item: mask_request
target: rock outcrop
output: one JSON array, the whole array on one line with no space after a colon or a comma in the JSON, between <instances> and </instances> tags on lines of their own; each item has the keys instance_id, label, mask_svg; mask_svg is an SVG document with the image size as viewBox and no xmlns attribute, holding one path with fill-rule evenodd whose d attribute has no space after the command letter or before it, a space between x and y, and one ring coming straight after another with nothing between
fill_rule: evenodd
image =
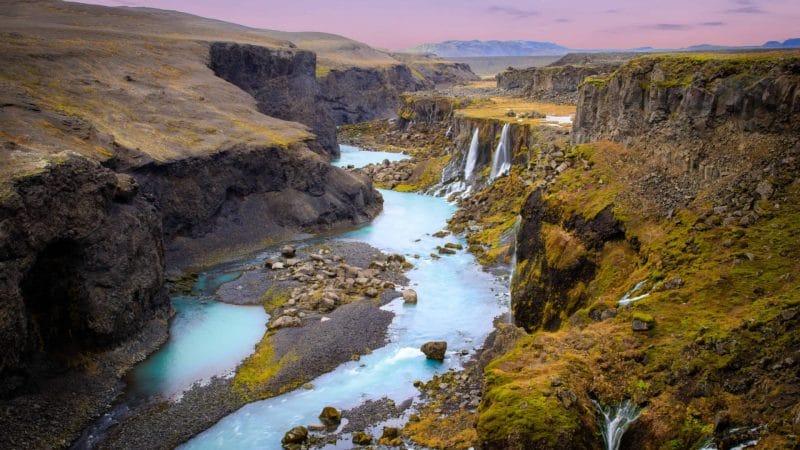
<instances>
[{"instance_id":1,"label":"rock outcrop","mask_svg":"<svg viewBox=\"0 0 800 450\"><path fill-rule=\"evenodd\" d=\"M203 261L208 255L254 246L266 239L288 238L298 231L315 232L366 222L382 209L382 198L366 181L330 165L324 158L297 144L289 149L270 147L238 146L215 154L164 163L152 163L128 170L139 182L142 191L152 197L162 219L170 266L176 268Z\"/></svg>"},{"instance_id":2,"label":"rock outcrop","mask_svg":"<svg viewBox=\"0 0 800 450\"><path fill-rule=\"evenodd\" d=\"M400 94L407 91L416 91L433 86L421 76L416 76L407 65L397 64L386 67L356 67L337 69L332 69L323 77L319 79L322 95L322 100L331 109L334 120L338 125L394 116L400 100Z\"/></svg>"},{"instance_id":3,"label":"rock outcrop","mask_svg":"<svg viewBox=\"0 0 800 450\"><path fill-rule=\"evenodd\" d=\"M747 54L707 59L688 55L668 55L637 58L623 66L611 76L590 78L581 88L573 135L574 143L612 140L637 150L651 170L650 178L666 180L660 186L672 184L670 189L652 188L652 195L664 197L663 213L684 205L704 187L716 184L721 188L731 182L730 177L752 167L775 149L788 148L797 143L800 126L800 64L796 57L770 54Z\"/></svg>"},{"instance_id":4,"label":"rock outcrop","mask_svg":"<svg viewBox=\"0 0 800 450\"><path fill-rule=\"evenodd\" d=\"M522 209L512 293L513 320L533 333L487 369L487 391L479 416L479 428L490 447L523 448L535 441L545 448L565 448L582 439L586 448L599 447L599 436L582 432L596 420L590 406L594 400L605 406L631 401L645 408L622 439L622 448L657 448L668 445L699 446L711 442L723 449L754 440L767 447L783 448L798 445L793 432L794 405L798 402L796 359L796 341L796 251L791 238L797 231L800 149L798 131L798 56L792 53L746 54L645 56L631 61L607 77L588 78L581 90L569 159L576 163L562 171L547 185L535 189ZM523 412L516 423L523 440L504 432L500 419L523 404L549 410L546 416ZM520 382L531 388L518 393Z\"/></svg>"},{"instance_id":5,"label":"rock outcrop","mask_svg":"<svg viewBox=\"0 0 800 450\"><path fill-rule=\"evenodd\" d=\"M505 89L533 99L575 104L578 99L578 90L584 80L590 76L611 74L620 64L609 64L593 65L553 65L544 67L520 69L510 68L496 76L498 88Z\"/></svg>"},{"instance_id":6,"label":"rock outcrop","mask_svg":"<svg viewBox=\"0 0 800 450\"><path fill-rule=\"evenodd\" d=\"M258 101L258 110L267 115L286 120L299 122L308 125L315 134L322 151L335 158L339 153L336 135L336 124L333 119L331 110L320 94L320 87L316 77L316 56L313 52L293 49L272 49L261 46L233 43L216 42L210 45L209 54L209 66L216 75L248 92ZM358 92L360 86L353 86L353 91Z\"/></svg>"},{"instance_id":7,"label":"rock outcrop","mask_svg":"<svg viewBox=\"0 0 800 450\"><path fill-rule=\"evenodd\" d=\"M3 299L0 344L4 348L0 368L4 381L0 396L7 397L28 382L31 375L42 375L37 365L44 365L44 372L59 371L75 363L81 352L107 349L121 342L139 330L145 322L169 307L163 286L164 256L161 240L161 225L155 208L140 195L118 196L119 177L98 163L76 155L65 154L63 162L49 164L40 174L18 181L8 195L3 197L0 211L2 260L0 264L0 295Z\"/></svg>"}]
</instances>

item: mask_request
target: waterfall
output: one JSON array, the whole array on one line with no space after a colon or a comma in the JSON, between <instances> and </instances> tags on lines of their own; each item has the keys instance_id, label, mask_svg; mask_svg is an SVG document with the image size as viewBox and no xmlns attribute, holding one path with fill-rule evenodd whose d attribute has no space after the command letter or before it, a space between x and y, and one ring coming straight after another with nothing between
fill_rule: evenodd
<instances>
[{"instance_id":1,"label":"waterfall","mask_svg":"<svg viewBox=\"0 0 800 450\"><path fill-rule=\"evenodd\" d=\"M474 173L477 163L478 156L479 136L479 128L476 128L473 134L468 153L467 158L464 169L464 178L467 183L471 181L474 177Z\"/></svg>"},{"instance_id":2,"label":"waterfall","mask_svg":"<svg viewBox=\"0 0 800 450\"><path fill-rule=\"evenodd\" d=\"M509 136L509 124L505 123L502 129L500 140L494 154L490 176L490 180L493 180L509 172L511 167L512 154L511 153L511 144Z\"/></svg>"},{"instance_id":3,"label":"waterfall","mask_svg":"<svg viewBox=\"0 0 800 450\"><path fill-rule=\"evenodd\" d=\"M513 313L511 307L511 303L513 284L515 274L517 265L517 250L518 236L521 219L521 215L518 215L512 228L513 240L512 254L510 271L509 282L509 307L507 323L513 323Z\"/></svg>"},{"instance_id":4,"label":"waterfall","mask_svg":"<svg viewBox=\"0 0 800 450\"><path fill-rule=\"evenodd\" d=\"M592 400L596 408L603 415L603 422L601 431L607 450L619 450L622 437L631 424L637 420L642 410L642 409L629 401L625 400L616 407L601 407L597 401Z\"/></svg>"},{"instance_id":5,"label":"waterfall","mask_svg":"<svg viewBox=\"0 0 800 450\"><path fill-rule=\"evenodd\" d=\"M647 280L642 280L644 281L639 282L618 301L618 306L627 306L650 295L650 293L647 293L640 295L634 297L633 295L640 290Z\"/></svg>"}]
</instances>

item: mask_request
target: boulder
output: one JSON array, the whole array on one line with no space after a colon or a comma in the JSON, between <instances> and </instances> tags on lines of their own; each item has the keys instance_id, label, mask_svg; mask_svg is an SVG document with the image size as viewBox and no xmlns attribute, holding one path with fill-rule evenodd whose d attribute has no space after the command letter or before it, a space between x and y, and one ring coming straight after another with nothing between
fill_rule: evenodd
<instances>
[{"instance_id":1,"label":"boulder","mask_svg":"<svg viewBox=\"0 0 800 450\"><path fill-rule=\"evenodd\" d=\"M299 426L293 428L287 432L285 434L281 441L281 443L285 445L298 444L302 444L308 441L308 429L303 426Z\"/></svg>"},{"instance_id":2,"label":"boulder","mask_svg":"<svg viewBox=\"0 0 800 450\"><path fill-rule=\"evenodd\" d=\"M331 406L324 407L319 416L320 421L325 425L329 427L338 426L341 422L341 412L335 408Z\"/></svg>"},{"instance_id":3,"label":"boulder","mask_svg":"<svg viewBox=\"0 0 800 450\"><path fill-rule=\"evenodd\" d=\"M353 432L352 441L355 445L360 445L364 446L372 444L372 436L364 432L359 431L354 433Z\"/></svg>"},{"instance_id":4,"label":"boulder","mask_svg":"<svg viewBox=\"0 0 800 450\"><path fill-rule=\"evenodd\" d=\"M402 291L402 296L404 300L405 303L413 304L417 304L418 298L417 292L411 289L407 289Z\"/></svg>"},{"instance_id":5,"label":"boulder","mask_svg":"<svg viewBox=\"0 0 800 450\"><path fill-rule=\"evenodd\" d=\"M431 359L441 361L444 359L447 347L447 343L444 341L432 341L426 343L421 347L421 351L425 354L428 359Z\"/></svg>"},{"instance_id":6,"label":"boulder","mask_svg":"<svg viewBox=\"0 0 800 450\"><path fill-rule=\"evenodd\" d=\"M399 437L399 429L395 427L384 427L382 435L379 441L380 445L394 446L398 446L402 444L402 442Z\"/></svg>"},{"instance_id":7,"label":"boulder","mask_svg":"<svg viewBox=\"0 0 800 450\"><path fill-rule=\"evenodd\" d=\"M370 287L365 290L365 293L368 297L373 298L377 297L379 295L379 291L375 288L374 287Z\"/></svg>"},{"instance_id":8,"label":"boulder","mask_svg":"<svg viewBox=\"0 0 800 450\"><path fill-rule=\"evenodd\" d=\"M271 264L271 269L274 270L280 270L285 268L284 264L280 262L275 262Z\"/></svg>"},{"instance_id":9,"label":"boulder","mask_svg":"<svg viewBox=\"0 0 800 450\"><path fill-rule=\"evenodd\" d=\"M651 330L655 326L655 321L653 317L648 314L638 312L633 314L632 330L638 332Z\"/></svg>"},{"instance_id":10,"label":"boulder","mask_svg":"<svg viewBox=\"0 0 800 450\"><path fill-rule=\"evenodd\" d=\"M281 248L281 255L286 258L294 258L296 254L296 248L290 245L286 245Z\"/></svg>"},{"instance_id":11,"label":"boulder","mask_svg":"<svg viewBox=\"0 0 800 450\"><path fill-rule=\"evenodd\" d=\"M280 317L273 321L270 328L273 329L277 329L291 327L298 327L302 325L302 321L299 318L285 315Z\"/></svg>"}]
</instances>

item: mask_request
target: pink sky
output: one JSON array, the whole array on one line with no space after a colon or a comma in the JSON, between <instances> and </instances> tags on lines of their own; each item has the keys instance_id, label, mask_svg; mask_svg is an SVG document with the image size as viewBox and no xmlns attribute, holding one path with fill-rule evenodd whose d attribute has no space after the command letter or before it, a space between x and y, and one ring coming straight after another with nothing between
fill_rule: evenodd
<instances>
[{"instance_id":1,"label":"pink sky","mask_svg":"<svg viewBox=\"0 0 800 450\"><path fill-rule=\"evenodd\" d=\"M537 40L554 42L572 48L626 48L644 46L672 48L704 43L728 45L760 45L766 41L800 37L800 0L680 0L658 1L632 0L605 1L593 0L249 0L83 0L88 3L118 6L145 6L182 11L254 27L292 31L321 31L339 34L382 48L401 49L428 42L455 39Z\"/></svg>"}]
</instances>

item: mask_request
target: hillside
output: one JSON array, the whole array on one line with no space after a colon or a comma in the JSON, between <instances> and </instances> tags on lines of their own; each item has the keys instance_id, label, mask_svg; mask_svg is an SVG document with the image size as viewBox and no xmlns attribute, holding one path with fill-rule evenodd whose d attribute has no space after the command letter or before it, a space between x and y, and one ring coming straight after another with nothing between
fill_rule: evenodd
<instances>
[{"instance_id":1,"label":"hillside","mask_svg":"<svg viewBox=\"0 0 800 450\"><path fill-rule=\"evenodd\" d=\"M370 183L329 165L329 158L338 152L335 124L320 97L315 54L243 27L171 12L91 6L71 2L5 2L0 13L0 189L0 298L0 342L5 350L0 362L1 447L51 448L68 445L121 391L120 377L135 363L164 343L172 310L164 288L165 281L187 266L203 266L254 247L308 233L355 226L377 215L383 202Z\"/></svg>"}]
</instances>

